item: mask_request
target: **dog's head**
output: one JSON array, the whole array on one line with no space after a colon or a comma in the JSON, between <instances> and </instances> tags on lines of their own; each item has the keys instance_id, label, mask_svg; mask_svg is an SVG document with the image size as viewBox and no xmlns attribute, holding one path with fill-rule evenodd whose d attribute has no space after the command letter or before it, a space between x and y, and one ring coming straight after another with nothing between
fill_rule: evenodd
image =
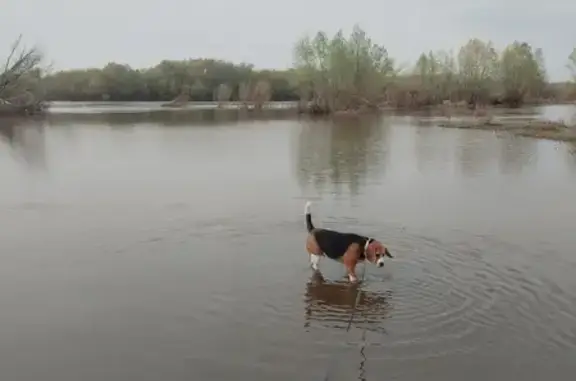
<instances>
[{"instance_id":1,"label":"dog's head","mask_svg":"<svg viewBox=\"0 0 576 381\"><path fill-rule=\"evenodd\" d=\"M372 239L366 248L366 253L365 253L367 260L379 267L384 267L384 257L394 258L393 257L387 247L384 246L380 241Z\"/></svg>"}]
</instances>

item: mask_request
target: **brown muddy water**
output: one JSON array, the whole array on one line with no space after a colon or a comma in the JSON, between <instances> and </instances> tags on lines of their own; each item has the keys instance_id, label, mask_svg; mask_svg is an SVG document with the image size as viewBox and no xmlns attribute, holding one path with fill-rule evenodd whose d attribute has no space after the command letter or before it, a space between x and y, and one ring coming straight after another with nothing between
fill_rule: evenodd
<instances>
[{"instance_id":1,"label":"brown muddy water","mask_svg":"<svg viewBox=\"0 0 576 381\"><path fill-rule=\"evenodd\" d=\"M327 374L330 380L572 380L576 371L576 160L571 145L479 131L417 127L409 117L388 117L332 123L270 115L255 120L205 111L193 113L75 113L67 111L40 122L2 121L0 144L0 379L8 381L46 381L323 380ZM321 264L324 280L312 275L304 248L303 204L312 199L315 225L364 233L382 239L396 256L383 269L367 266L364 283L357 289L344 282L342 265L325 260ZM358 291L359 308L346 332Z\"/></svg>"}]
</instances>

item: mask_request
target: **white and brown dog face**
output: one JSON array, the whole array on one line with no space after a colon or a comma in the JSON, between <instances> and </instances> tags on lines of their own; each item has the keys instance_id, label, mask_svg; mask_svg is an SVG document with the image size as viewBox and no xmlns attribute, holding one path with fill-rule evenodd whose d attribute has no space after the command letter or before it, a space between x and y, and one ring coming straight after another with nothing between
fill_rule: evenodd
<instances>
[{"instance_id":1,"label":"white and brown dog face","mask_svg":"<svg viewBox=\"0 0 576 381\"><path fill-rule=\"evenodd\" d=\"M366 257L368 261L374 264L378 267L384 267L384 257L393 258L389 250L381 242L374 240L366 247Z\"/></svg>"}]
</instances>

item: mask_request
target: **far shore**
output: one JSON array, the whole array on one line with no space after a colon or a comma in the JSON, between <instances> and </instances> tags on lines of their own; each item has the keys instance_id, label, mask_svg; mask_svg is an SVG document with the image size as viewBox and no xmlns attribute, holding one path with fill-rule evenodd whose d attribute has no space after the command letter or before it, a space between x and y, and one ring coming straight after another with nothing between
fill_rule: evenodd
<instances>
[{"instance_id":1,"label":"far shore","mask_svg":"<svg viewBox=\"0 0 576 381\"><path fill-rule=\"evenodd\" d=\"M541 107L567 104L563 102L529 105L514 109L499 107L491 107L485 110L482 117L475 117L473 111L465 107L452 107L447 110L441 106L422 109L401 109L390 107L381 107L375 110L355 110L337 112L329 116L325 116L321 118L353 118L378 113L384 114L414 116L419 118L418 124L450 128L485 130L510 133L515 135L542 139L571 142L576 142L576 114L574 120L564 121L541 120L535 118L535 107ZM250 105L245 110L246 104L242 102L227 102L219 104L215 102L202 102L190 101L176 107L162 107L163 102L120 102L110 101L92 102L70 101L54 101L47 111L49 117L52 113L54 117L64 114L92 114L90 108L94 108L93 114L110 113L172 112L202 110L217 110L228 111L237 110L252 111L248 114L257 114ZM263 109L291 112L295 115L298 108L298 102L289 101L285 102L269 102L264 105Z\"/></svg>"}]
</instances>

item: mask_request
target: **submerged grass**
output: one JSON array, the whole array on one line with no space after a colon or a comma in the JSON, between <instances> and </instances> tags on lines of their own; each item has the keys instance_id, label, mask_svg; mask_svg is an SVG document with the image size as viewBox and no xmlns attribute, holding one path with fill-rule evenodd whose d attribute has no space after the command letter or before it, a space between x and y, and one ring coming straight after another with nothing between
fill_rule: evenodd
<instances>
[{"instance_id":1,"label":"submerged grass","mask_svg":"<svg viewBox=\"0 0 576 381\"><path fill-rule=\"evenodd\" d=\"M498 119L494 118L483 118L485 119L471 120L444 121L437 124L438 126L448 128L473 129L509 132L516 135L550 140L576 142L576 127L567 124L563 121L550 121L533 119L521 118Z\"/></svg>"}]
</instances>

